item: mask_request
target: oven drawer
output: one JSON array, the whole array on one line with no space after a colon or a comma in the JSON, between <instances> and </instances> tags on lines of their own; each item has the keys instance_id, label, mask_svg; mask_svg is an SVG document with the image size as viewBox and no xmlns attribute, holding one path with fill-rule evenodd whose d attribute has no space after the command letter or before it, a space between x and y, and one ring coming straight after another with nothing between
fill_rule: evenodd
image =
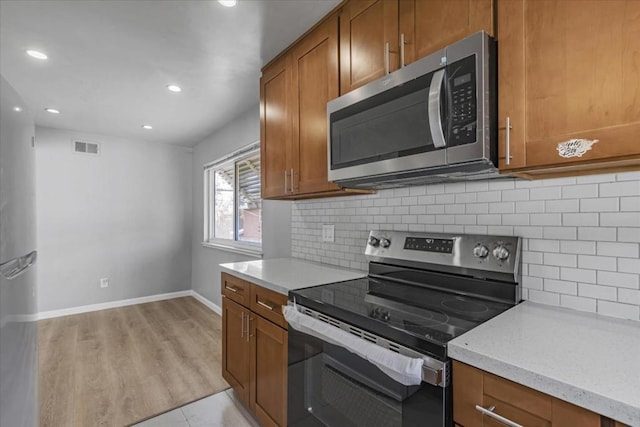
<instances>
[{"instance_id":1,"label":"oven drawer","mask_svg":"<svg viewBox=\"0 0 640 427\"><path fill-rule=\"evenodd\" d=\"M232 300L250 309L250 301L252 284L239 278L222 272L221 278L222 282L221 289L222 294Z\"/></svg>"},{"instance_id":2,"label":"oven drawer","mask_svg":"<svg viewBox=\"0 0 640 427\"><path fill-rule=\"evenodd\" d=\"M252 311L266 319L286 329L287 327L287 323L282 312L282 306L286 306L288 300L287 296L256 285L251 286L251 302L250 307Z\"/></svg>"}]
</instances>

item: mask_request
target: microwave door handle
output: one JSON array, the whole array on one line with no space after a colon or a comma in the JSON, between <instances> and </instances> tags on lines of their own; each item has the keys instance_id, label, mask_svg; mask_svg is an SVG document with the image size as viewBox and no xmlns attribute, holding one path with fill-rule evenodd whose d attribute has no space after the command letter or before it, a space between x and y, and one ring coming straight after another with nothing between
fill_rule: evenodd
<instances>
[{"instance_id":1,"label":"microwave door handle","mask_svg":"<svg viewBox=\"0 0 640 427\"><path fill-rule=\"evenodd\" d=\"M429 124L434 146L437 148L444 148L446 143L442 127L442 123L441 110L440 106L442 101L442 90L445 70L441 69L433 74L432 80L430 86L428 98L428 108Z\"/></svg>"}]
</instances>

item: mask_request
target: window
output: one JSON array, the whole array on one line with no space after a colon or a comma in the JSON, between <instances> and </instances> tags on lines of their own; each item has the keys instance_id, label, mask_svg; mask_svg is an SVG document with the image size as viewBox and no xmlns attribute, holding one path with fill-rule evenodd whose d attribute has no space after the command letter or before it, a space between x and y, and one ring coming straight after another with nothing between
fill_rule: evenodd
<instances>
[{"instance_id":1,"label":"window","mask_svg":"<svg viewBox=\"0 0 640 427\"><path fill-rule=\"evenodd\" d=\"M254 143L204 167L205 198L204 235L204 244L244 253L257 254L261 252L261 224L262 204L260 188L260 156L259 143Z\"/></svg>"}]
</instances>

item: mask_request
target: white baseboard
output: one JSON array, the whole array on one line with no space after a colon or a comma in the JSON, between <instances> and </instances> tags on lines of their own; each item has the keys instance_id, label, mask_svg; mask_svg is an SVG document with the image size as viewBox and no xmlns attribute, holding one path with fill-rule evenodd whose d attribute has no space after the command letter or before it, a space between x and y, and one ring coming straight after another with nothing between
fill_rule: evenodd
<instances>
[{"instance_id":1,"label":"white baseboard","mask_svg":"<svg viewBox=\"0 0 640 427\"><path fill-rule=\"evenodd\" d=\"M222 311L221 307L220 307L203 296L197 292L192 290L192 296L209 308L216 313L221 316L222 315Z\"/></svg>"},{"instance_id":2,"label":"white baseboard","mask_svg":"<svg viewBox=\"0 0 640 427\"><path fill-rule=\"evenodd\" d=\"M194 296L192 290L185 291L182 291L135 298L81 306L73 307L65 309L46 311L38 313L37 319L39 320L64 316L114 308L145 303L188 296ZM216 311L213 307L208 307L215 311ZM199 299L204 297L197 295L201 298L195 297ZM221 312L220 308L217 309Z\"/></svg>"}]
</instances>

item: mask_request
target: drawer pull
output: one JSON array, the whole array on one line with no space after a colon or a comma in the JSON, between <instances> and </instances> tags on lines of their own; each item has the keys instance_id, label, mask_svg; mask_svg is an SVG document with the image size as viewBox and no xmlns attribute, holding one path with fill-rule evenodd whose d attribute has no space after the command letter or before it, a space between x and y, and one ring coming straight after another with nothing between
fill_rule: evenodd
<instances>
[{"instance_id":1,"label":"drawer pull","mask_svg":"<svg viewBox=\"0 0 640 427\"><path fill-rule=\"evenodd\" d=\"M275 306L271 305L260 300L257 300L257 304L263 307L269 309L267 310L273 311L275 308Z\"/></svg>"},{"instance_id":2,"label":"drawer pull","mask_svg":"<svg viewBox=\"0 0 640 427\"><path fill-rule=\"evenodd\" d=\"M235 287L227 285L225 285L225 289L226 289L232 292L237 293L239 292L239 289Z\"/></svg>"},{"instance_id":3,"label":"drawer pull","mask_svg":"<svg viewBox=\"0 0 640 427\"><path fill-rule=\"evenodd\" d=\"M479 405L475 405L475 409L483 414L492 418L501 423L506 425L510 427L524 427L519 424L497 414L493 412L495 410L495 406L490 406L489 408L485 408Z\"/></svg>"}]
</instances>

